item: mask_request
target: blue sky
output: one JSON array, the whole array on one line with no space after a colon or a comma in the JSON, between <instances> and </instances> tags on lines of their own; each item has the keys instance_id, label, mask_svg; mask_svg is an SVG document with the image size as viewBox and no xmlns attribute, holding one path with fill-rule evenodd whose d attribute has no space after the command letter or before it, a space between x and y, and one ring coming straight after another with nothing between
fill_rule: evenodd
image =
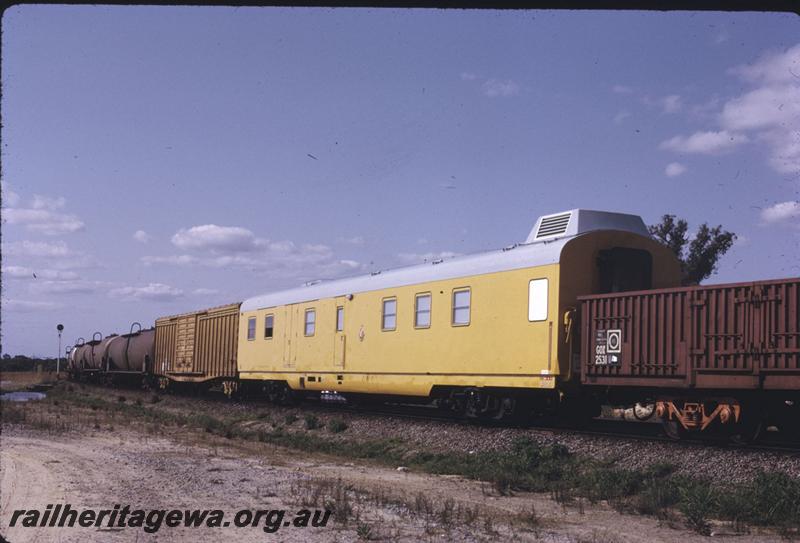
<instances>
[{"instance_id":1,"label":"blue sky","mask_svg":"<svg viewBox=\"0 0 800 543\"><path fill-rule=\"evenodd\" d=\"M233 301L318 278L330 278L499 247L524 240L538 215L579 207L636 213L652 224L665 212L727 228L741 236L709 283L800 275L800 28L795 15L763 13L687 13L83 6L27 6L5 10L2 21L3 352L56 355L55 323L65 324L65 344L80 336L126 330L134 319L148 326L156 317Z\"/></svg>"}]
</instances>

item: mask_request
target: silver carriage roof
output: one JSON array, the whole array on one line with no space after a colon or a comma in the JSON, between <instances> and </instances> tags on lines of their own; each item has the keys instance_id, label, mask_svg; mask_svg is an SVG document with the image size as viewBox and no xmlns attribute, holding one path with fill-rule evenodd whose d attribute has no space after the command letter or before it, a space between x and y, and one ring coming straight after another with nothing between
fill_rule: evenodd
<instances>
[{"instance_id":1,"label":"silver carriage roof","mask_svg":"<svg viewBox=\"0 0 800 543\"><path fill-rule=\"evenodd\" d=\"M502 249L439 260L423 264L374 272L370 274L336 280L313 282L301 287L266 294L247 299L241 305L241 312L352 294L420 283L558 263L562 248L570 239L590 231L603 230L627 231L649 237L649 232L640 216L627 214L579 209L543 216L538 219L525 242L507 247Z\"/></svg>"}]
</instances>

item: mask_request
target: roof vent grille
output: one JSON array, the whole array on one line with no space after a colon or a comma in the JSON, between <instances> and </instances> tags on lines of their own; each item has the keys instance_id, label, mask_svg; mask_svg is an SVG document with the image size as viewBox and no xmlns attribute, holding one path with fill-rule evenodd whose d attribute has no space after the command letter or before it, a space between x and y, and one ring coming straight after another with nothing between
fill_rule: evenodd
<instances>
[{"instance_id":1,"label":"roof vent grille","mask_svg":"<svg viewBox=\"0 0 800 543\"><path fill-rule=\"evenodd\" d=\"M566 232L571 216L571 212L549 216L542 218L536 235L536 239L563 234Z\"/></svg>"}]
</instances>

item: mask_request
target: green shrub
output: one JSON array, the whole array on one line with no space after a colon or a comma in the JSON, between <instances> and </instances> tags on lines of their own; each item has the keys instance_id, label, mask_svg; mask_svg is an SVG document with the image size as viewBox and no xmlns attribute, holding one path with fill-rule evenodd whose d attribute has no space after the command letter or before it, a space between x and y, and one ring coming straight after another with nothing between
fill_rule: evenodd
<instances>
[{"instance_id":1,"label":"green shrub","mask_svg":"<svg viewBox=\"0 0 800 543\"><path fill-rule=\"evenodd\" d=\"M333 433L340 433L345 431L348 427L347 423L339 419L331 419L328 424L328 429Z\"/></svg>"},{"instance_id":2,"label":"green shrub","mask_svg":"<svg viewBox=\"0 0 800 543\"><path fill-rule=\"evenodd\" d=\"M307 414L304 418L305 424L305 428L309 430L313 430L319 428L320 428L321 424L318 417L312 414Z\"/></svg>"},{"instance_id":3,"label":"green shrub","mask_svg":"<svg viewBox=\"0 0 800 543\"><path fill-rule=\"evenodd\" d=\"M703 535L710 535L710 527L708 520L718 507L718 490L712 487L707 481L693 480L688 480L679 488L680 496L679 508L686 518L687 525L693 530Z\"/></svg>"}]
</instances>

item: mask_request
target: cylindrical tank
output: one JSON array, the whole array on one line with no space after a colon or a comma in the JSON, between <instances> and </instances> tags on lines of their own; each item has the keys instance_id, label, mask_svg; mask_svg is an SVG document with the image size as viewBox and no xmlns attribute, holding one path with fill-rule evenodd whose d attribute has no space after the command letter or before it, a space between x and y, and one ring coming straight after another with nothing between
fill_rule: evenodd
<instances>
[{"instance_id":1,"label":"cylindrical tank","mask_svg":"<svg viewBox=\"0 0 800 543\"><path fill-rule=\"evenodd\" d=\"M79 345L75 350L74 363L77 371L82 371L88 367L88 353L90 353L90 344L85 344Z\"/></svg>"},{"instance_id":2,"label":"cylindrical tank","mask_svg":"<svg viewBox=\"0 0 800 543\"><path fill-rule=\"evenodd\" d=\"M155 329L144 330L140 330L112 338L106 345L105 356L105 363L110 371L143 372L152 365L154 354Z\"/></svg>"},{"instance_id":3,"label":"cylindrical tank","mask_svg":"<svg viewBox=\"0 0 800 543\"><path fill-rule=\"evenodd\" d=\"M106 345L118 335L113 334L103 339L94 339L86 344L91 348L88 349L85 357L86 363L85 368L91 370L104 370L103 360L103 356L105 352ZM96 337L99 334L95 334Z\"/></svg>"},{"instance_id":4,"label":"cylindrical tank","mask_svg":"<svg viewBox=\"0 0 800 543\"><path fill-rule=\"evenodd\" d=\"M68 370L73 372L80 371L80 366L78 362L81 349L85 346L82 342L75 344L69 354L68 361Z\"/></svg>"}]
</instances>

